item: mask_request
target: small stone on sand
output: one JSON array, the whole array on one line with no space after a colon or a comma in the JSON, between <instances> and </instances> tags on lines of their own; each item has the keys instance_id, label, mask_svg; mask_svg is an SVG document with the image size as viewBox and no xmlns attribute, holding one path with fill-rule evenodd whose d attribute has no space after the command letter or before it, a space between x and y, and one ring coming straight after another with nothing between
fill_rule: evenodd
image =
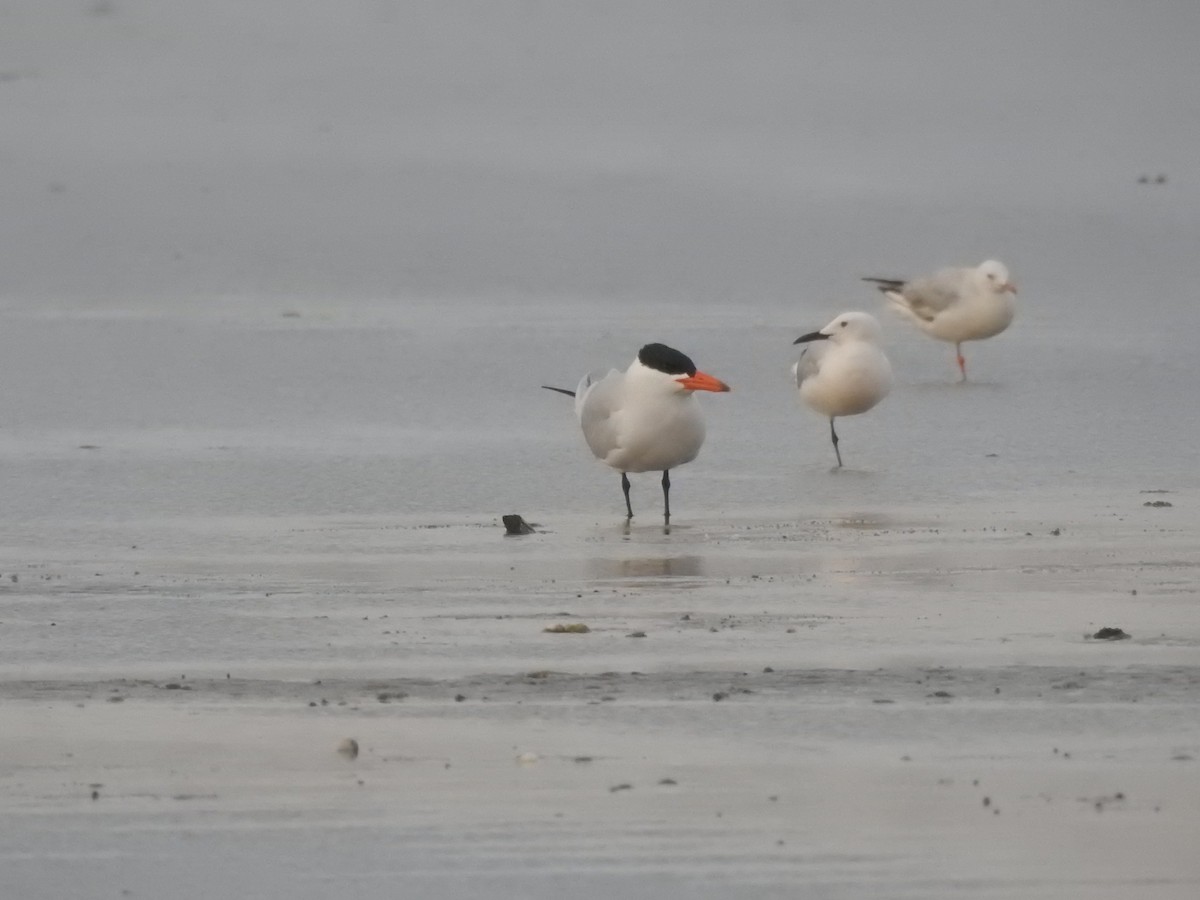
<instances>
[{"instance_id":1,"label":"small stone on sand","mask_svg":"<svg viewBox=\"0 0 1200 900\"><path fill-rule=\"evenodd\" d=\"M533 527L523 519L523 517L517 514L502 515L502 520L506 529L506 536L515 535L524 535L536 533Z\"/></svg>"}]
</instances>

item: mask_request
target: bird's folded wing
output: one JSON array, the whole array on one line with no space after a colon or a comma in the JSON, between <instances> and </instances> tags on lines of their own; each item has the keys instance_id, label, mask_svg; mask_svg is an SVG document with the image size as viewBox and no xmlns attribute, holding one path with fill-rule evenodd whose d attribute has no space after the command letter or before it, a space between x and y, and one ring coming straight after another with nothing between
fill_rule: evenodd
<instances>
[{"instance_id":1,"label":"bird's folded wing","mask_svg":"<svg viewBox=\"0 0 1200 900\"><path fill-rule=\"evenodd\" d=\"M965 279L962 270L944 270L931 276L917 279L906 284L901 293L912 312L922 319L929 321L961 299Z\"/></svg>"},{"instance_id":2,"label":"bird's folded wing","mask_svg":"<svg viewBox=\"0 0 1200 900\"><path fill-rule=\"evenodd\" d=\"M829 347L824 341L806 347L793 367L793 374L798 389L806 379L813 377L819 372L821 359Z\"/></svg>"},{"instance_id":3,"label":"bird's folded wing","mask_svg":"<svg viewBox=\"0 0 1200 900\"><path fill-rule=\"evenodd\" d=\"M601 458L617 446L617 434L613 414L619 404L623 373L613 370L597 381L590 374L581 382L577 400L579 416L585 439L596 455Z\"/></svg>"}]
</instances>

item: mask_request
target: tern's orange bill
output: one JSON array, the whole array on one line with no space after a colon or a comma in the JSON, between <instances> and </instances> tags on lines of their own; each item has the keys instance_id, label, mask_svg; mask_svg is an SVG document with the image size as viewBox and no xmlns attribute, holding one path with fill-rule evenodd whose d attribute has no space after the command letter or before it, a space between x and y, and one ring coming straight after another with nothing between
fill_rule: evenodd
<instances>
[{"instance_id":1,"label":"tern's orange bill","mask_svg":"<svg viewBox=\"0 0 1200 900\"><path fill-rule=\"evenodd\" d=\"M717 392L730 392L729 386L716 378L702 371L698 371L693 375L675 379L686 388L694 391L699 390Z\"/></svg>"}]
</instances>

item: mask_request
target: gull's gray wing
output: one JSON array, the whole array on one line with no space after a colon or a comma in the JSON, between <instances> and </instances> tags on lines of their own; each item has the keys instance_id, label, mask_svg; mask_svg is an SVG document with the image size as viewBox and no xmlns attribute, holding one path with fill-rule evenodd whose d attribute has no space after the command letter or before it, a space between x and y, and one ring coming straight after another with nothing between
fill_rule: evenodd
<instances>
[{"instance_id":1,"label":"gull's gray wing","mask_svg":"<svg viewBox=\"0 0 1200 900\"><path fill-rule=\"evenodd\" d=\"M899 292L912 312L924 321L932 321L936 316L961 299L967 282L968 270L960 268L942 270L932 275L919 278L905 284Z\"/></svg>"},{"instance_id":2,"label":"gull's gray wing","mask_svg":"<svg viewBox=\"0 0 1200 900\"><path fill-rule=\"evenodd\" d=\"M813 377L819 372L821 359L828 350L828 344L824 341L808 344L801 353L799 358L792 368L797 388L801 386L806 379Z\"/></svg>"}]
</instances>

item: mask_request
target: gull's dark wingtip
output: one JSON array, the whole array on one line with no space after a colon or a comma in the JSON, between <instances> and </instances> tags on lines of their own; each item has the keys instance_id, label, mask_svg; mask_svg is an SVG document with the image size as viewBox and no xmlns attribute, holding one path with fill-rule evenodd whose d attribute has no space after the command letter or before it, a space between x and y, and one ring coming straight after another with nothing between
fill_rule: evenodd
<instances>
[{"instance_id":1,"label":"gull's dark wingtip","mask_svg":"<svg viewBox=\"0 0 1200 900\"><path fill-rule=\"evenodd\" d=\"M897 291L902 290L905 284L904 280L874 277L862 277L861 280L875 284L878 290L882 292Z\"/></svg>"},{"instance_id":2,"label":"gull's dark wingtip","mask_svg":"<svg viewBox=\"0 0 1200 900\"><path fill-rule=\"evenodd\" d=\"M542 385L541 388L564 394L568 396L575 397L576 395L575 391L561 388L544 385Z\"/></svg>"}]
</instances>

